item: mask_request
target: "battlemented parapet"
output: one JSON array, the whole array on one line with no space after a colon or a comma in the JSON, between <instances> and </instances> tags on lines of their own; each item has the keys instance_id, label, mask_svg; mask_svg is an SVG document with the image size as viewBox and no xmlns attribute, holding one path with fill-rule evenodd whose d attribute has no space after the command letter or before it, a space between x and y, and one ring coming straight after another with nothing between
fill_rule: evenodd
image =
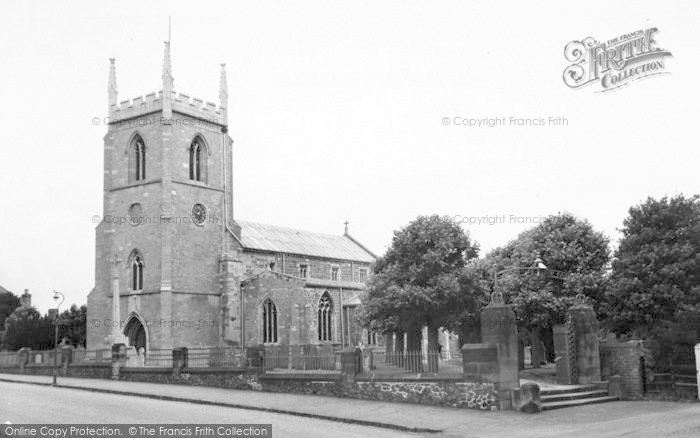
<instances>
[{"instance_id":1,"label":"battlemented parapet","mask_svg":"<svg viewBox=\"0 0 700 438\"><path fill-rule=\"evenodd\" d=\"M173 99L172 106L173 112L176 112L205 120L215 124L226 125L225 114L225 108L218 106L214 103L193 97L180 93L177 97Z\"/></svg>"},{"instance_id":2,"label":"battlemented parapet","mask_svg":"<svg viewBox=\"0 0 700 438\"><path fill-rule=\"evenodd\" d=\"M115 61L113 57L110 60L108 92L108 125L113 126L122 124L128 120L152 114L161 113L160 117L168 124L177 124L178 114L225 127L227 123L227 116L228 94L226 82L225 64L221 64L219 98L220 102L218 106L214 103L190 96L184 93L176 94L174 90L172 68L170 58L170 42L166 41L165 46L162 77L163 87L161 91L118 102Z\"/></svg>"},{"instance_id":3,"label":"battlemented parapet","mask_svg":"<svg viewBox=\"0 0 700 438\"><path fill-rule=\"evenodd\" d=\"M171 96L173 113L177 113L206 121L215 124L226 126L225 110L222 106L218 106L214 103L190 96L184 93L176 94L174 91ZM131 119L145 115L161 112L163 108L163 91L156 93L150 93L144 96L139 96L133 99L121 101L118 105L114 104L110 106L109 124L118 124L126 120Z\"/></svg>"}]
</instances>

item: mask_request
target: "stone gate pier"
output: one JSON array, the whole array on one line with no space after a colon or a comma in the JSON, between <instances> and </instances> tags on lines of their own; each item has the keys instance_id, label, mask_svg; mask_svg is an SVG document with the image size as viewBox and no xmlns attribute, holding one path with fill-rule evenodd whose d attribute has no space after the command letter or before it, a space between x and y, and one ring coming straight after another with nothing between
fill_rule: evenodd
<instances>
[{"instance_id":1,"label":"stone gate pier","mask_svg":"<svg viewBox=\"0 0 700 438\"><path fill-rule=\"evenodd\" d=\"M598 335L598 321L594 310L591 305L586 302L583 296L579 294L577 298L578 303L569 309L566 323L562 325L557 325L553 329L557 378L557 384L588 384L601 381L600 350Z\"/></svg>"},{"instance_id":2,"label":"stone gate pier","mask_svg":"<svg viewBox=\"0 0 700 438\"><path fill-rule=\"evenodd\" d=\"M504 303L502 295L494 292L490 304L483 309L481 315L481 328L482 342L475 344L466 344L462 347L463 363L463 369L465 377L471 380L483 382L491 382L496 384L499 396L499 409L513 409L512 400L513 394L519 387L518 351L519 347L515 314L510 305Z\"/></svg>"}]
</instances>

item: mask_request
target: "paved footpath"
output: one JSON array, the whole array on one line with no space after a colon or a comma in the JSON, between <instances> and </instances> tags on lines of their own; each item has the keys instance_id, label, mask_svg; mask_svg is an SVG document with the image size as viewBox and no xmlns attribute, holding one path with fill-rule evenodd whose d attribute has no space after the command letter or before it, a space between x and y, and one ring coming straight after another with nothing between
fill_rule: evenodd
<instances>
[{"instance_id":1,"label":"paved footpath","mask_svg":"<svg viewBox=\"0 0 700 438\"><path fill-rule=\"evenodd\" d=\"M700 403L648 402L616 402L550 411L532 415L509 411L496 412L426 406L406 403L396 403L307 395L236 390L195 386L59 377L58 384L63 387L102 392L116 393L161 399L251 409L345 422L420 432L432 436L457 437L561 437L615 437L629 434L636 437L657 437L661 436L700 437ZM51 376L0 374L0 381L11 381L46 385L51 383Z\"/></svg>"}]
</instances>

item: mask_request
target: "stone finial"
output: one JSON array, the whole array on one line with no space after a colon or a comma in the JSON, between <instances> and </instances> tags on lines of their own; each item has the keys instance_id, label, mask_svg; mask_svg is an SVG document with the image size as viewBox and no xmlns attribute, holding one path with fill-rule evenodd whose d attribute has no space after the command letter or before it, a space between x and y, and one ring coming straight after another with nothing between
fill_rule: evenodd
<instances>
[{"instance_id":1,"label":"stone finial","mask_svg":"<svg viewBox=\"0 0 700 438\"><path fill-rule=\"evenodd\" d=\"M575 303L574 305L578 307L583 306L588 306L589 304L586 295L580 292L581 293L576 294L575 299Z\"/></svg>"},{"instance_id":2,"label":"stone finial","mask_svg":"<svg viewBox=\"0 0 700 438\"><path fill-rule=\"evenodd\" d=\"M165 41L164 55L162 77L163 85L162 89L163 93L162 97L163 101L163 114L165 118L172 118L172 96L174 89L174 80L172 72L170 49L170 41Z\"/></svg>"},{"instance_id":3,"label":"stone finial","mask_svg":"<svg viewBox=\"0 0 700 438\"><path fill-rule=\"evenodd\" d=\"M111 114L112 108L113 105L117 105L118 101L118 95L116 77L116 73L115 58L110 58L108 91L108 114Z\"/></svg>"},{"instance_id":4,"label":"stone finial","mask_svg":"<svg viewBox=\"0 0 700 438\"><path fill-rule=\"evenodd\" d=\"M500 291L493 291L491 295L490 305L491 304L497 305L501 305L505 304L503 293Z\"/></svg>"},{"instance_id":5,"label":"stone finial","mask_svg":"<svg viewBox=\"0 0 700 438\"><path fill-rule=\"evenodd\" d=\"M349 222L346 220L344 223L345 227L344 230L344 234L345 236L349 235L349 226L348 228Z\"/></svg>"},{"instance_id":6,"label":"stone finial","mask_svg":"<svg viewBox=\"0 0 700 438\"><path fill-rule=\"evenodd\" d=\"M220 108L224 109L227 107L228 95L227 82L227 78L225 68L226 64L221 62L220 83L219 94L220 104Z\"/></svg>"}]
</instances>

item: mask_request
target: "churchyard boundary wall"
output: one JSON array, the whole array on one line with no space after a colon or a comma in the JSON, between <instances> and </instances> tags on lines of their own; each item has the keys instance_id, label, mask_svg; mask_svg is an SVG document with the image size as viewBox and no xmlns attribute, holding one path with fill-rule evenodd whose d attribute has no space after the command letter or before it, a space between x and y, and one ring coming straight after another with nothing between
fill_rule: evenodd
<instances>
[{"instance_id":1,"label":"churchyard boundary wall","mask_svg":"<svg viewBox=\"0 0 700 438\"><path fill-rule=\"evenodd\" d=\"M265 355L252 348L244 354L243 367L185 367L181 351L174 350L170 367L146 366L141 367L125 366L127 360L118 353L112 354L109 361L86 363L71 362L72 357L62 354L58 370L59 377L108 378L129 381L169 384L178 384L270 392L291 393L398 402L483 410L497 410L499 405L496 383L466 380L460 376L424 376L409 374L400 375L376 376L362 372L362 352L358 349L348 349L338 352L337 359L333 361L333 370L303 371L286 370L282 373L265 371L264 360L255 361ZM15 361L8 359L7 354L0 363L0 373L39 375L53 375L53 363L28 364L29 353L16 353Z\"/></svg>"}]
</instances>

